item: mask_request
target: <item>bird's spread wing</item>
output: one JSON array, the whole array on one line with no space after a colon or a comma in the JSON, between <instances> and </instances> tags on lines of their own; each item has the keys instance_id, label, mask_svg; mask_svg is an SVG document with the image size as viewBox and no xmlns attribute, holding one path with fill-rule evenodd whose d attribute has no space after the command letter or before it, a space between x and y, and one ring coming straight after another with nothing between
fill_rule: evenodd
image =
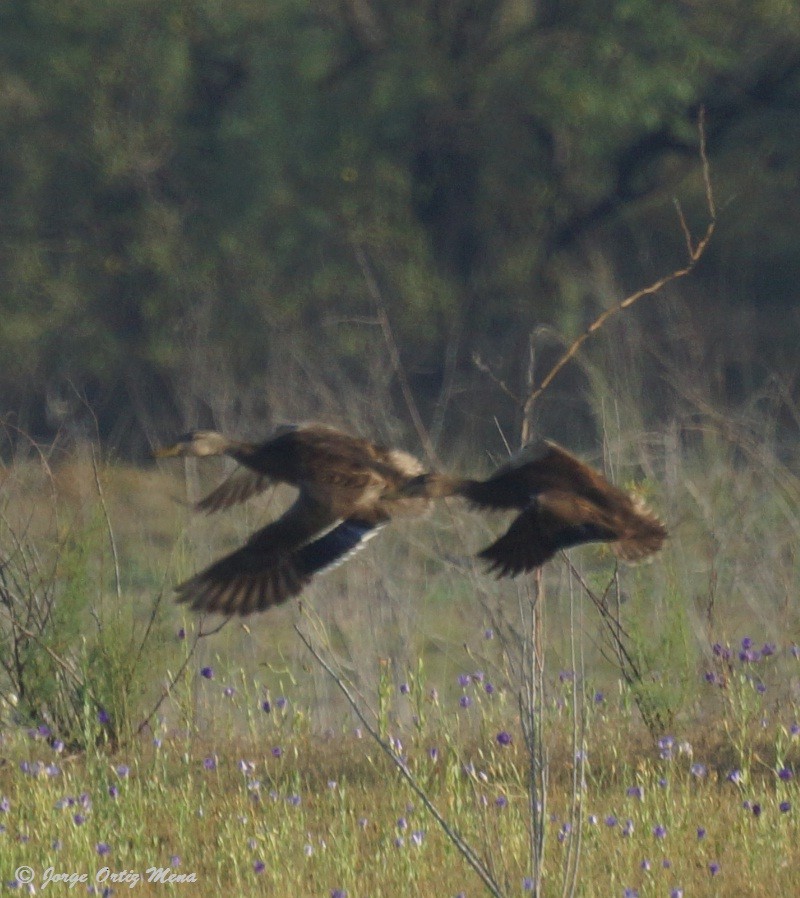
<instances>
[{"instance_id":1,"label":"bird's spread wing","mask_svg":"<svg viewBox=\"0 0 800 898\"><path fill-rule=\"evenodd\" d=\"M196 504L196 509L209 514L245 501L253 496L262 492L274 484L274 479L244 467L239 467L210 493Z\"/></svg>"},{"instance_id":2,"label":"bird's spread wing","mask_svg":"<svg viewBox=\"0 0 800 898\"><path fill-rule=\"evenodd\" d=\"M200 573L176 587L178 601L192 604L192 609L231 615L245 615L280 604L299 594L314 574L335 566L356 551L381 526L355 519L340 521L333 519L329 511L302 493L297 501L282 517L255 533L243 547L222 558Z\"/></svg>"},{"instance_id":3,"label":"bird's spread wing","mask_svg":"<svg viewBox=\"0 0 800 898\"><path fill-rule=\"evenodd\" d=\"M558 550L587 542L617 539L618 535L589 503L576 496L559 492L551 492L533 498L529 505L517 516L505 534L478 555L490 563L490 570L495 571L498 577L513 576L536 568L554 556Z\"/></svg>"}]
</instances>

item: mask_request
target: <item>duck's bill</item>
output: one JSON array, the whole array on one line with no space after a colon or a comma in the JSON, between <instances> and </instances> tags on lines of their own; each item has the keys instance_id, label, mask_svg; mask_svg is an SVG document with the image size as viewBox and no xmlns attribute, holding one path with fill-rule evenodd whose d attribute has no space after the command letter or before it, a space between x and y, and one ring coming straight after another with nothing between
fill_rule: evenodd
<instances>
[{"instance_id":1,"label":"duck's bill","mask_svg":"<svg viewBox=\"0 0 800 898\"><path fill-rule=\"evenodd\" d=\"M152 451L153 457L158 458L163 458L174 457L182 455L184 444L180 442L168 446L158 447Z\"/></svg>"}]
</instances>

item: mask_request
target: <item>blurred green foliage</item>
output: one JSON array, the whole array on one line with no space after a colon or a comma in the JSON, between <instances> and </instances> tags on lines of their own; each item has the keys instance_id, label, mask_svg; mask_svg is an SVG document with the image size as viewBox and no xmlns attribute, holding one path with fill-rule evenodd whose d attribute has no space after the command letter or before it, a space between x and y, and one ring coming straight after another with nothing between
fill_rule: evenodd
<instances>
[{"instance_id":1,"label":"blurred green foliage","mask_svg":"<svg viewBox=\"0 0 800 898\"><path fill-rule=\"evenodd\" d=\"M36 433L57 427L66 384L95 408L103 434L122 444L175 418L213 414L246 384L287 370L287 345L345 371L350 386L366 382L376 369L369 347L385 339L375 322L376 290L422 404L431 414L455 382L468 383L475 350L494 360L499 374L517 389L527 368L527 333L543 321L573 333L599 298L586 295L577 273L598 249L618 266L623 283L637 287L681 257L682 233L662 212L679 186L702 214L702 184L681 184L697 166L697 108L706 104L712 165L719 168L729 230L720 236L707 283L731 276L732 258L743 283L757 286L764 303L786 303L788 275L796 269L798 233L790 227L799 173L800 8L783 0L720 0L716 4L633 0L522 3L518 0L321 0L313 5L299 0L65 0L9 0L0 11L0 336L2 408ZM781 198L783 212L769 260L757 248L773 201ZM631 231L653 235L631 254ZM225 377L225 395L214 398L209 381Z\"/></svg>"}]
</instances>

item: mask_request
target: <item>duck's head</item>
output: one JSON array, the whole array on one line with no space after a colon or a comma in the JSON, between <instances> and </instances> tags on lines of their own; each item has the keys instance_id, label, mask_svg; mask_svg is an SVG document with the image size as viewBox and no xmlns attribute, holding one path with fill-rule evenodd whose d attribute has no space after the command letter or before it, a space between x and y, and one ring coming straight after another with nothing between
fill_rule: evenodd
<instances>
[{"instance_id":1,"label":"duck's head","mask_svg":"<svg viewBox=\"0 0 800 898\"><path fill-rule=\"evenodd\" d=\"M156 448L153 453L154 457L160 458L171 457L201 457L222 455L230 446L230 442L224 435L212 430L194 430L180 436L173 444L163 447Z\"/></svg>"}]
</instances>

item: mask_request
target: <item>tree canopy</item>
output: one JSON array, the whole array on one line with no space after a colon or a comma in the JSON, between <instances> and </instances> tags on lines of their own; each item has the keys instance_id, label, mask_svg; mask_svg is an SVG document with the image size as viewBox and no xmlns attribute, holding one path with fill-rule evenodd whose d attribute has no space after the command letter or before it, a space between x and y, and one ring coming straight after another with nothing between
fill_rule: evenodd
<instances>
[{"instance_id":1,"label":"tree canopy","mask_svg":"<svg viewBox=\"0 0 800 898\"><path fill-rule=\"evenodd\" d=\"M609 261L623 284L639 285L680 257L682 236L671 215L671 196L679 189L701 209L703 185L686 181L697 165L697 113L706 107L709 148L724 212L721 233L700 276L708 286L737 278L729 299L785 310L796 282L800 108L800 7L780 0L699 4L667 0L532 2L517 0L269 0L66 0L11 0L0 9L0 333L2 410L38 434L52 430L80 395L93 405L104 434L119 445L178 418L287 414L279 387L301 391L303 416L361 386L365 403L396 379L387 357L387 326L428 420L441 423L452 411L443 398L479 380L471 359L479 351L512 386L525 376L529 332L543 322L571 334L601 299L587 290L581 274L597 252Z\"/></svg>"}]
</instances>

